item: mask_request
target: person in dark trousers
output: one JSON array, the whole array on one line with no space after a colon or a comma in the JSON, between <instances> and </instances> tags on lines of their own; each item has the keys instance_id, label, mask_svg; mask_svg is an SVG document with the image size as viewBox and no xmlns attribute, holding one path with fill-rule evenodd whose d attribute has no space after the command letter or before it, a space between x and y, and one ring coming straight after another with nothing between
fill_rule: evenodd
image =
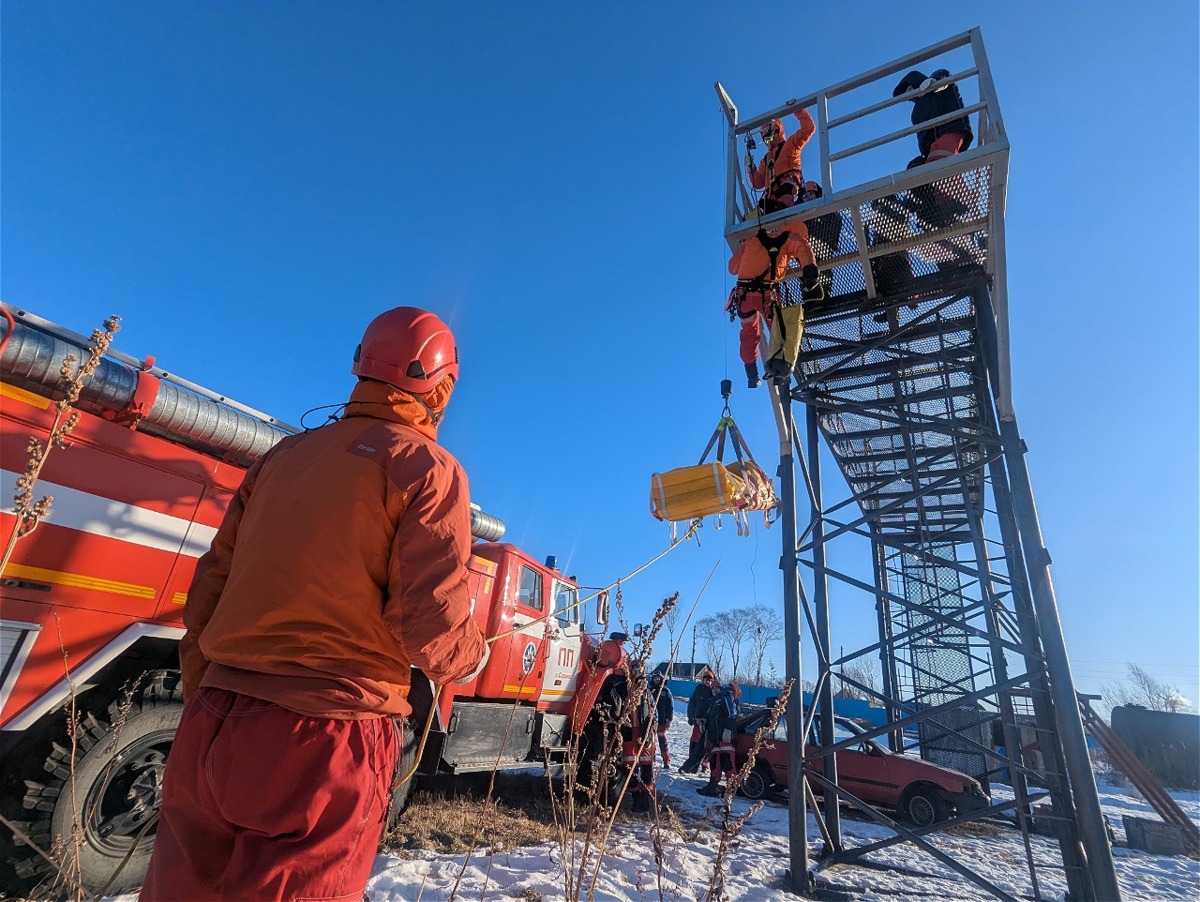
<instances>
[{"instance_id":1,"label":"person in dark trousers","mask_svg":"<svg viewBox=\"0 0 1200 902\"><path fill-rule=\"evenodd\" d=\"M908 96L913 104L911 120L915 126L965 108L957 84L948 81L951 73L945 69L937 69L928 77L918 70L908 72L893 90L893 97ZM974 137L968 116L962 116L917 132L920 155L907 164L909 169L924 163L935 162L968 149ZM959 175L932 186L922 186L913 195L928 194L927 211L916 210L925 228L938 228L953 224L969 208L963 197L967 187Z\"/></svg>"},{"instance_id":2,"label":"person in dark trousers","mask_svg":"<svg viewBox=\"0 0 1200 902\"><path fill-rule=\"evenodd\" d=\"M663 675L656 672L651 678L650 689L650 694L656 705L656 725L658 742L664 769L670 769L671 759L667 741L667 731L673 719L674 711L674 705L670 689L666 684Z\"/></svg>"},{"instance_id":3,"label":"person in dark trousers","mask_svg":"<svg viewBox=\"0 0 1200 902\"><path fill-rule=\"evenodd\" d=\"M893 90L893 97L907 95L914 104L911 119L913 125L918 125L965 108L957 84L948 81L951 73L945 69L937 69L928 77L918 70L909 71ZM925 162L932 162L965 150L970 146L974 138L968 116L964 116L917 132L920 153Z\"/></svg>"},{"instance_id":4,"label":"person in dark trousers","mask_svg":"<svg viewBox=\"0 0 1200 902\"><path fill-rule=\"evenodd\" d=\"M401 719L413 713L408 698L413 667L437 684L473 679L488 660L487 644L473 618L467 566L472 542L467 477L454 457L437 443L437 432L459 373L457 348L448 326L432 312L401 306L381 314L368 325L350 369L359 379L339 420L281 440L248 470L191 582L183 615L187 629L178 646L185 705L164 774L161 816L141 899L361 899L371 873L402 746Z\"/></svg>"},{"instance_id":5,"label":"person in dark trousers","mask_svg":"<svg viewBox=\"0 0 1200 902\"><path fill-rule=\"evenodd\" d=\"M701 680L694 690L687 706L687 717L689 725L693 727L690 741L689 756L680 769L681 773L695 774L704 758L706 751L705 728L708 711L714 699L715 676L710 672L706 672L701 676Z\"/></svg>"},{"instance_id":6,"label":"person in dark trousers","mask_svg":"<svg viewBox=\"0 0 1200 902\"><path fill-rule=\"evenodd\" d=\"M711 748L709 783L697 789L697 793L706 796L718 796L721 791L719 784L722 774L730 776L734 773L734 758L733 735L737 713L737 700L740 696L740 689L736 682L731 682L719 691L709 708L706 727L706 737Z\"/></svg>"}]
</instances>

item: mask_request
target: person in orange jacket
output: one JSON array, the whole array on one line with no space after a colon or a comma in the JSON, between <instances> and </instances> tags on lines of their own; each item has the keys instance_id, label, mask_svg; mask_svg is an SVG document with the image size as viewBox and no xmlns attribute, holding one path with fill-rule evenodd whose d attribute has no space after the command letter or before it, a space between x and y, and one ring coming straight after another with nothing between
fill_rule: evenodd
<instances>
[{"instance_id":1,"label":"person in orange jacket","mask_svg":"<svg viewBox=\"0 0 1200 902\"><path fill-rule=\"evenodd\" d=\"M786 135L781 119L772 119L760 127L760 136L767 150L763 157L756 165L750 152L753 147L752 138L748 138L746 164L751 187L764 192L760 205L761 212L766 214L795 205L799 201L804 181L801 162L801 151L815 132L815 121L805 108L794 113L800 124L799 130L790 136Z\"/></svg>"},{"instance_id":2,"label":"person in orange jacket","mask_svg":"<svg viewBox=\"0 0 1200 902\"><path fill-rule=\"evenodd\" d=\"M766 369L769 377L786 382L790 377L798 356L803 324L803 297L795 297L783 280L791 259L797 259L802 266L801 281L806 294L815 288L819 276L805 223L794 220L770 231L761 229L754 235L744 240L730 258L728 270L738 278L725 307L732 320L741 319L739 355L744 365L749 389L759 386L758 357L761 334L761 321L764 317L770 330Z\"/></svg>"},{"instance_id":3,"label":"person in orange jacket","mask_svg":"<svg viewBox=\"0 0 1200 902\"><path fill-rule=\"evenodd\" d=\"M248 470L207 553L199 560L183 614L187 630L179 646L186 704L165 771L161 817L141 900L362 898L384 824L403 742L399 720L413 711L407 699L412 666L438 684L475 677L487 661L487 645L471 614L467 569L471 540L468 483L459 463L435 439L460 369L451 330L434 313L400 306L376 317L367 328L350 369L360 378L340 420L283 440Z\"/></svg>"}]
</instances>

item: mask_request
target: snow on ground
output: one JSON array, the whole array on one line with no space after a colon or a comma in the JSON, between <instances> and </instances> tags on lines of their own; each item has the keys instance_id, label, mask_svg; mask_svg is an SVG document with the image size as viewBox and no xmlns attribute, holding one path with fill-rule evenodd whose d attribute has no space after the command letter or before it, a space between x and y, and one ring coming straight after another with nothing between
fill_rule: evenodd
<instances>
[{"instance_id":1,"label":"snow on ground","mask_svg":"<svg viewBox=\"0 0 1200 902\"><path fill-rule=\"evenodd\" d=\"M561 899L564 870L558 845L547 845L477 854L463 867L463 856L423 854L407 860L384 854L378 858L367 892L372 901L408 900L487 899ZM924 852L906 843L870 854L875 867L845 866L818 869L819 877L833 888L863 899L924 898L984 899L993 897ZM789 853L787 806L770 802L748 821L739 842L727 857L725 888L729 899L750 901L794 898L783 888ZM985 826L976 834L936 834L934 845L1018 898L1030 896L1029 878L1021 836L1016 830ZM595 897L600 900L641 900L661 897L648 826L621 826L613 832ZM1192 859L1151 855L1121 847L1114 849L1117 872L1127 900L1200 899L1200 864ZM689 847L678 841L668 848L662 876L662 899L701 899L706 895L719 836L715 829L705 829ZM1119 787L1100 779L1101 802L1121 842L1125 841L1121 815L1156 816L1134 789ZM687 811L703 816L714 801L694 793L705 779L671 770L660 773L658 789ZM843 810L843 835L849 845L861 845L893 835L889 830ZM690 729L678 715L668 735L675 765L685 760ZM1036 860L1052 865L1059 859L1057 844L1045 837L1031 837ZM1042 893L1047 898L1063 899L1066 884L1060 873L1045 879L1046 868L1040 870ZM1200 823L1200 793L1172 793L1189 815ZM815 851L823 844L814 820L809 816L809 840ZM734 802L734 814L745 813L750 804L741 798Z\"/></svg>"},{"instance_id":2,"label":"snow on ground","mask_svg":"<svg viewBox=\"0 0 1200 902\"><path fill-rule=\"evenodd\" d=\"M380 854L367 889L371 902L442 902L449 899L562 899L565 874L560 851L555 843L476 854L464 865L464 856L421 853L407 859ZM818 869L819 877L831 888L865 900L938 898L981 899L994 898L923 851L908 844L898 844L870 855L873 866L838 866ZM783 887L789 854L787 806L770 802L748 821L741 837L727 857L725 890L729 899L751 902L793 898ZM1028 870L1020 834L1014 829L981 825L981 835L940 833L931 838L937 847L1013 896L1031 898ZM661 897L648 826L619 826L612 835L595 897L599 900L653 900ZM1113 850L1118 875L1126 900L1200 899L1200 863L1188 858L1156 856L1118 846ZM661 899L696 900L705 898L718 842L717 830L706 828L688 847L677 841L665 853ZM1149 805L1130 787L1119 787L1100 777L1100 800L1120 842L1125 842L1122 814L1155 817ZM703 816L715 801L695 794L706 778L679 774L673 770L660 773L658 788L686 811ZM843 836L849 846L860 846L892 835L890 831L843 809ZM684 718L677 716L668 735L675 765L685 760L690 730ZM1036 860L1052 865L1060 859L1056 842L1036 835L1031 839ZM1190 817L1200 823L1200 793L1171 793ZM1059 873L1041 884L1043 898L1063 899L1066 885ZM808 837L814 852L823 844L814 820L809 816ZM751 806L737 798L733 813L742 814ZM113 902L131 902L137 897L128 894Z\"/></svg>"}]
</instances>

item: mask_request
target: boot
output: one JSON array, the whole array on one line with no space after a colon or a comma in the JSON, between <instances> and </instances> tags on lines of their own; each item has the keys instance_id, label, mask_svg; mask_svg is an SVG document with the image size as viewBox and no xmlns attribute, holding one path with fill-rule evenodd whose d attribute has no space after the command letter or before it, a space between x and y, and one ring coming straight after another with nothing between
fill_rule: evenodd
<instances>
[{"instance_id":1,"label":"boot","mask_svg":"<svg viewBox=\"0 0 1200 902\"><path fill-rule=\"evenodd\" d=\"M776 357L768 361L766 365L766 377L778 383L785 384L790 381L791 371L786 361L782 358Z\"/></svg>"},{"instance_id":2,"label":"boot","mask_svg":"<svg viewBox=\"0 0 1200 902\"><path fill-rule=\"evenodd\" d=\"M699 795L710 797L716 797L720 795L718 784L714 782L711 782L695 790Z\"/></svg>"},{"instance_id":3,"label":"boot","mask_svg":"<svg viewBox=\"0 0 1200 902\"><path fill-rule=\"evenodd\" d=\"M760 384L760 380L756 361L755 362L745 364L745 370L747 378L747 384L750 389L757 388Z\"/></svg>"}]
</instances>

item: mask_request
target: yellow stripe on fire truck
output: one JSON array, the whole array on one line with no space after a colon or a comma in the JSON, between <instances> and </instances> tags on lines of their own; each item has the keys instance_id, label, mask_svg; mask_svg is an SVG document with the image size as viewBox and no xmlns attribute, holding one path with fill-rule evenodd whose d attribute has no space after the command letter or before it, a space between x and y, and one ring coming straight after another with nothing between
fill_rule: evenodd
<instances>
[{"instance_id":1,"label":"yellow stripe on fire truck","mask_svg":"<svg viewBox=\"0 0 1200 902\"><path fill-rule=\"evenodd\" d=\"M4 576L19 578L121 595L151 599L155 597L156 592L153 587L127 583L79 574L11 563L4 570Z\"/></svg>"},{"instance_id":2,"label":"yellow stripe on fire truck","mask_svg":"<svg viewBox=\"0 0 1200 902\"><path fill-rule=\"evenodd\" d=\"M51 403L48 399L9 384L0 382L0 396L1 396L43 409L47 409Z\"/></svg>"}]
</instances>

